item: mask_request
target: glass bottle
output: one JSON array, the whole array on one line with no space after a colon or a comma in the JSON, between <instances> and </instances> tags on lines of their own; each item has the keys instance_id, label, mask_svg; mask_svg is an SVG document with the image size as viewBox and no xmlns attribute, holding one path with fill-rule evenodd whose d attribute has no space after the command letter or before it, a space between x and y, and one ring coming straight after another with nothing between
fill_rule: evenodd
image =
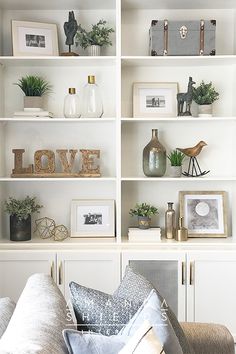
<instances>
[{"instance_id":1,"label":"glass bottle","mask_svg":"<svg viewBox=\"0 0 236 354\"><path fill-rule=\"evenodd\" d=\"M89 118L100 118L103 114L103 105L100 93L99 87L96 85L95 80L95 76L89 74L88 78L88 82L85 86L83 90L82 112L82 117Z\"/></svg>"},{"instance_id":2,"label":"glass bottle","mask_svg":"<svg viewBox=\"0 0 236 354\"><path fill-rule=\"evenodd\" d=\"M184 227L184 219L185 218L181 217L179 219L179 226L176 233L176 240L181 242L182 241L187 241L188 237L188 229Z\"/></svg>"},{"instance_id":3,"label":"glass bottle","mask_svg":"<svg viewBox=\"0 0 236 354\"><path fill-rule=\"evenodd\" d=\"M151 141L147 144L143 151L143 171L146 176L151 177L161 177L165 174L166 170L166 151L165 149L159 141L158 138L158 130L156 129L152 129L152 137Z\"/></svg>"},{"instance_id":4,"label":"glass bottle","mask_svg":"<svg viewBox=\"0 0 236 354\"><path fill-rule=\"evenodd\" d=\"M78 95L76 93L76 89L74 88L69 88L68 93L69 94L65 97L64 104L64 117L69 118L79 118L80 116L80 104Z\"/></svg>"},{"instance_id":5,"label":"glass bottle","mask_svg":"<svg viewBox=\"0 0 236 354\"><path fill-rule=\"evenodd\" d=\"M167 239L174 239L176 234L176 218L175 211L173 208L173 204L172 202L168 202L168 208L165 213L165 235Z\"/></svg>"}]
</instances>

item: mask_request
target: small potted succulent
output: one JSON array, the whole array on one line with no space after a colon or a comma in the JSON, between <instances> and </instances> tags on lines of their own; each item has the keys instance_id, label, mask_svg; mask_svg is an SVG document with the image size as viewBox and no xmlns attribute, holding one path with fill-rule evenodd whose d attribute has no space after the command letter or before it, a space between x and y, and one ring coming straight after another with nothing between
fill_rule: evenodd
<instances>
[{"instance_id":1,"label":"small potted succulent","mask_svg":"<svg viewBox=\"0 0 236 354\"><path fill-rule=\"evenodd\" d=\"M170 176L173 177L181 177L182 173L182 164L185 157L185 156L182 152L175 150L173 150L167 157L169 160L171 165L170 168Z\"/></svg>"},{"instance_id":2,"label":"small potted succulent","mask_svg":"<svg viewBox=\"0 0 236 354\"><path fill-rule=\"evenodd\" d=\"M10 197L8 201L5 202L5 210L10 216L10 241L27 241L31 239L31 214L38 213L42 206L36 203L36 198L27 196L25 199L17 199Z\"/></svg>"},{"instance_id":3,"label":"small potted succulent","mask_svg":"<svg viewBox=\"0 0 236 354\"><path fill-rule=\"evenodd\" d=\"M213 82L207 83L206 84L203 80L198 87L194 88L193 89L193 99L198 105L199 112L198 116L201 117L211 117L212 115L212 105L214 101L218 100L219 96L219 94L215 89L212 83Z\"/></svg>"},{"instance_id":4,"label":"small potted succulent","mask_svg":"<svg viewBox=\"0 0 236 354\"><path fill-rule=\"evenodd\" d=\"M158 210L155 206L151 206L151 205L144 203L140 203L142 204L136 204L134 208L135 209L130 209L129 214L132 216L137 216L138 218L138 225L140 229L149 229L151 224L151 216L157 214L158 214Z\"/></svg>"},{"instance_id":5,"label":"small potted succulent","mask_svg":"<svg viewBox=\"0 0 236 354\"><path fill-rule=\"evenodd\" d=\"M24 108L28 108L41 109L43 108L43 96L47 94L51 91L51 86L47 81L40 77L38 76L28 75L26 76L21 78L15 85L19 86L25 95L24 98Z\"/></svg>"},{"instance_id":6,"label":"small potted succulent","mask_svg":"<svg viewBox=\"0 0 236 354\"><path fill-rule=\"evenodd\" d=\"M91 56L100 56L101 52L101 47L105 46L112 45L112 43L110 39L110 34L114 32L114 29L106 26L107 21L101 20L97 23L98 24L92 25L91 31L87 31L80 25L78 25L78 30L76 36L76 46L80 45L83 49L87 49L88 51L88 55Z\"/></svg>"}]
</instances>

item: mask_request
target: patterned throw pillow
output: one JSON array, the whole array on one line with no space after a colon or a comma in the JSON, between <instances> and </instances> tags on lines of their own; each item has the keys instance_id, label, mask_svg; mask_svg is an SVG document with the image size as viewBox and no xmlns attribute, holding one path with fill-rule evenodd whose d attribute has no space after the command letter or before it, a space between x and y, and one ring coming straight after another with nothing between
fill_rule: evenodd
<instances>
[{"instance_id":1,"label":"patterned throw pillow","mask_svg":"<svg viewBox=\"0 0 236 354\"><path fill-rule=\"evenodd\" d=\"M9 298L0 298L0 338L1 338L6 329L14 311L15 307L15 303Z\"/></svg>"},{"instance_id":2,"label":"patterned throw pillow","mask_svg":"<svg viewBox=\"0 0 236 354\"><path fill-rule=\"evenodd\" d=\"M163 302L163 298L150 282L144 277L140 274L136 272L129 266L127 266L124 277L122 280L120 285L113 295L114 297L118 297L125 298L131 301L135 301L142 302L146 299L152 289L155 289L159 297L161 302ZM166 306L168 307L167 314L169 320L177 336L184 354L189 354L194 353L190 346L184 333L175 315L166 302Z\"/></svg>"},{"instance_id":3,"label":"patterned throw pillow","mask_svg":"<svg viewBox=\"0 0 236 354\"><path fill-rule=\"evenodd\" d=\"M130 320L140 307L142 303L132 301L118 297L114 297L110 295L97 290L84 287L72 281L69 286L70 286L71 299L78 325L78 330L91 331L109 336L110 335L117 334L126 323Z\"/></svg>"},{"instance_id":4,"label":"patterned throw pillow","mask_svg":"<svg viewBox=\"0 0 236 354\"><path fill-rule=\"evenodd\" d=\"M146 319L151 324L156 335L160 340L166 353L171 354L183 354L180 344L172 326L166 314L165 303L163 303L158 295L154 289L153 289L147 298L137 312L125 327L120 331L119 335L128 337L133 336L143 323Z\"/></svg>"},{"instance_id":5,"label":"patterned throw pillow","mask_svg":"<svg viewBox=\"0 0 236 354\"><path fill-rule=\"evenodd\" d=\"M142 354L146 353L151 354L165 354L163 347L159 339L156 335L153 328L149 322L148 321L144 321L143 325L138 329L134 335L128 342L125 346L118 354Z\"/></svg>"}]
</instances>

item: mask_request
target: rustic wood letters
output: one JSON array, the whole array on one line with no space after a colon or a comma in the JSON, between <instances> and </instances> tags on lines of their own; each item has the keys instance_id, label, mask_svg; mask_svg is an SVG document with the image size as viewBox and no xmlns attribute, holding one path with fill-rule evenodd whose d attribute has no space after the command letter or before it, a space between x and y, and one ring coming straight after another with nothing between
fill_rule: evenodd
<instances>
[{"instance_id":1,"label":"rustic wood letters","mask_svg":"<svg viewBox=\"0 0 236 354\"><path fill-rule=\"evenodd\" d=\"M13 174L20 174L29 173L33 173L33 165L31 164L27 167L24 168L23 165L23 155L25 151L24 149L13 149L12 151L14 155L14 168L12 171Z\"/></svg>"},{"instance_id":2,"label":"rustic wood letters","mask_svg":"<svg viewBox=\"0 0 236 354\"><path fill-rule=\"evenodd\" d=\"M41 174L44 173L54 173L55 171L55 155L53 151L49 150L39 150L35 152L34 157L35 169L35 173ZM46 165L44 168L43 164L43 158L45 159Z\"/></svg>"},{"instance_id":3,"label":"rustic wood letters","mask_svg":"<svg viewBox=\"0 0 236 354\"><path fill-rule=\"evenodd\" d=\"M68 173L72 173L73 168L75 160L75 157L78 151L79 150L72 150L74 149L69 150L70 156L70 161L68 161L67 156L67 154L68 150L64 149L59 149L55 151L58 153L62 165L63 171L63 172Z\"/></svg>"},{"instance_id":4,"label":"rustic wood letters","mask_svg":"<svg viewBox=\"0 0 236 354\"><path fill-rule=\"evenodd\" d=\"M99 160L100 156L100 151L98 150L80 150L80 151L82 155L82 168L81 173L84 174L100 173L99 166L96 165L95 159L98 158Z\"/></svg>"}]
</instances>

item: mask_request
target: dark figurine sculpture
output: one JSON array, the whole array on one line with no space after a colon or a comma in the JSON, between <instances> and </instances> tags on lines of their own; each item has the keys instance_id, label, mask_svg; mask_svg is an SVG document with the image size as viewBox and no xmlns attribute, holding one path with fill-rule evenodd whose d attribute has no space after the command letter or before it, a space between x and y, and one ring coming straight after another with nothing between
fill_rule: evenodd
<instances>
[{"instance_id":1,"label":"dark figurine sculpture","mask_svg":"<svg viewBox=\"0 0 236 354\"><path fill-rule=\"evenodd\" d=\"M186 93L179 93L177 94L178 108L178 116L191 116L191 107L193 95L193 86L196 82L193 81L191 76L190 78L189 76L188 89ZM184 102L185 104L185 112L184 109Z\"/></svg>"},{"instance_id":2,"label":"dark figurine sculpture","mask_svg":"<svg viewBox=\"0 0 236 354\"><path fill-rule=\"evenodd\" d=\"M77 32L78 26L77 22L75 18L74 11L70 11L69 14L68 21L64 23L64 30L66 37L66 45L70 46L69 47L69 52L65 53L60 54L62 55L67 56L77 56L79 55L71 51L71 46L74 45L74 38Z\"/></svg>"},{"instance_id":3,"label":"dark figurine sculpture","mask_svg":"<svg viewBox=\"0 0 236 354\"><path fill-rule=\"evenodd\" d=\"M200 141L198 144L193 147L187 148L176 148L191 159L189 161L188 171L187 171L182 174L188 177L198 177L203 176L209 173L211 171L202 171L199 164L197 160L197 156L199 155L202 150L203 147L207 145L204 141Z\"/></svg>"}]
</instances>

